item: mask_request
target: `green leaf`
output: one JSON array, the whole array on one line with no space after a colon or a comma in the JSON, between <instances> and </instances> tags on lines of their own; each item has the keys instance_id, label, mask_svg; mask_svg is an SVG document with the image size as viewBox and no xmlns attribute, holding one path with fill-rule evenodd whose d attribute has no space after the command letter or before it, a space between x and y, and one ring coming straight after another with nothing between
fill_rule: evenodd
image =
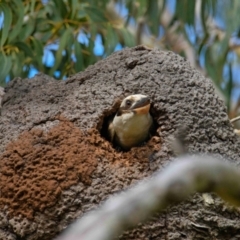
<instances>
[{"instance_id":1,"label":"green leaf","mask_svg":"<svg viewBox=\"0 0 240 240\"><path fill-rule=\"evenodd\" d=\"M11 31L9 35L9 40L8 42L10 43L18 36L22 29L21 26L22 28L24 13L24 6L22 2L23 1L16 0L12 0L11 5L12 8L15 13L15 16L17 16L17 20L15 25L13 29Z\"/></svg>"},{"instance_id":2,"label":"green leaf","mask_svg":"<svg viewBox=\"0 0 240 240\"><path fill-rule=\"evenodd\" d=\"M232 65L230 64L228 64L228 68L229 74L228 72L229 77L228 81L226 85L226 90L224 91L226 94L226 96L227 108L229 112L231 108L232 92L232 91L234 87L233 80Z\"/></svg>"},{"instance_id":3,"label":"green leaf","mask_svg":"<svg viewBox=\"0 0 240 240\"><path fill-rule=\"evenodd\" d=\"M218 5L217 9L219 9L219 10L216 15L217 15L217 18L221 19L222 23L223 21L225 26L223 31L228 32L226 33L230 35L239 27L240 23L239 15L240 7L240 1L238 0L233 0L229 1L218 1Z\"/></svg>"},{"instance_id":4,"label":"green leaf","mask_svg":"<svg viewBox=\"0 0 240 240\"><path fill-rule=\"evenodd\" d=\"M19 47L17 48L25 53L25 56L28 56L32 58L34 57L33 54L32 50L31 49L26 43L22 42L16 42L14 45L17 47Z\"/></svg>"},{"instance_id":5,"label":"green leaf","mask_svg":"<svg viewBox=\"0 0 240 240\"><path fill-rule=\"evenodd\" d=\"M62 57L63 51L67 45L70 37L72 37L72 31L69 27L68 29L66 29L60 39L59 46L59 47L56 53L55 59L55 63L53 67L50 72L50 75L54 75L52 74L56 71L60 64L62 60Z\"/></svg>"},{"instance_id":6,"label":"green leaf","mask_svg":"<svg viewBox=\"0 0 240 240\"><path fill-rule=\"evenodd\" d=\"M1 35L0 47L2 47L6 41L8 36L12 21L12 12L8 5L4 3L0 3L0 12L2 11L4 14L4 24L2 29L1 30L2 34Z\"/></svg>"},{"instance_id":7,"label":"green leaf","mask_svg":"<svg viewBox=\"0 0 240 240\"><path fill-rule=\"evenodd\" d=\"M60 13L61 18L64 19L66 17L67 13L67 7L64 2L63 0L53 0L56 6L55 10L59 13Z\"/></svg>"},{"instance_id":8,"label":"green leaf","mask_svg":"<svg viewBox=\"0 0 240 240\"><path fill-rule=\"evenodd\" d=\"M205 15L206 1L207 0L202 0L201 7L201 22L203 29L206 34L207 31L206 22Z\"/></svg>"},{"instance_id":9,"label":"green leaf","mask_svg":"<svg viewBox=\"0 0 240 240\"><path fill-rule=\"evenodd\" d=\"M224 62L226 60L229 49L229 42L230 36L226 35L224 39L221 41L220 46L220 50L222 54L222 58L224 58Z\"/></svg>"},{"instance_id":10,"label":"green leaf","mask_svg":"<svg viewBox=\"0 0 240 240\"><path fill-rule=\"evenodd\" d=\"M79 43L77 39L76 40L74 43L74 48L75 52L76 62L74 65L74 68L76 72L79 72L83 70L84 68L84 64L82 50L81 44Z\"/></svg>"},{"instance_id":11,"label":"green leaf","mask_svg":"<svg viewBox=\"0 0 240 240\"><path fill-rule=\"evenodd\" d=\"M12 60L13 64L11 70L11 75L14 77L18 76L22 76L23 71L23 67L25 58L25 56L23 52L15 53L15 51L12 55Z\"/></svg>"},{"instance_id":12,"label":"green leaf","mask_svg":"<svg viewBox=\"0 0 240 240\"><path fill-rule=\"evenodd\" d=\"M187 23L192 26L194 26L195 22L195 3L197 2L190 0L188 0L188 5L186 15L186 23Z\"/></svg>"},{"instance_id":13,"label":"green leaf","mask_svg":"<svg viewBox=\"0 0 240 240\"><path fill-rule=\"evenodd\" d=\"M135 40L131 33L129 33L127 29L123 28L121 29L120 30L120 31L122 35L123 41L125 46L131 47L135 46Z\"/></svg>"},{"instance_id":14,"label":"green leaf","mask_svg":"<svg viewBox=\"0 0 240 240\"><path fill-rule=\"evenodd\" d=\"M138 8L137 17L141 17L144 16L147 10L148 1L144 0L137 0L138 5L139 3Z\"/></svg>"},{"instance_id":15,"label":"green leaf","mask_svg":"<svg viewBox=\"0 0 240 240\"><path fill-rule=\"evenodd\" d=\"M103 35L104 40L105 50L107 55L111 54L114 50L114 49L116 46L118 42L118 38L116 32L110 24L108 24L107 29L106 28L107 32L105 35L105 38Z\"/></svg>"},{"instance_id":16,"label":"green leaf","mask_svg":"<svg viewBox=\"0 0 240 240\"><path fill-rule=\"evenodd\" d=\"M96 56L93 54L91 54L93 51L95 44L95 43L92 38L89 38L89 44L87 48L87 50L90 54L88 55L86 59L84 59L88 66L89 65L94 64L96 61Z\"/></svg>"},{"instance_id":17,"label":"green leaf","mask_svg":"<svg viewBox=\"0 0 240 240\"><path fill-rule=\"evenodd\" d=\"M159 20L160 12L158 4L158 1L155 1L151 0L149 1L148 2L148 8L147 13L149 26L151 30L151 31L154 35L158 36L159 30Z\"/></svg>"},{"instance_id":18,"label":"green leaf","mask_svg":"<svg viewBox=\"0 0 240 240\"><path fill-rule=\"evenodd\" d=\"M195 1L191 0L182 0L180 1L176 1L176 14L177 18L190 25L194 25L195 19Z\"/></svg>"},{"instance_id":19,"label":"green leaf","mask_svg":"<svg viewBox=\"0 0 240 240\"><path fill-rule=\"evenodd\" d=\"M11 58L10 56L6 56L6 55L2 53L4 52L0 52L0 67L1 65L0 74L0 85L4 85L6 76L8 75L11 68L12 67L12 63Z\"/></svg>"},{"instance_id":20,"label":"green leaf","mask_svg":"<svg viewBox=\"0 0 240 240\"><path fill-rule=\"evenodd\" d=\"M85 19L87 16L87 14L83 7L83 4L82 6L82 10L81 8L78 12L78 19Z\"/></svg>"},{"instance_id":21,"label":"green leaf","mask_svg":"<svg viewBox=\"0 0 240 240\"><path fill-rule=\"evenodd\" d=\"M22 30L19 35L19 39L23 41L27 39L32 33L34 31L35 25L35 19L31 17L30 17L27 23L22 26Z\"/></svg>"},{"instance_id":22,"label":"green leaf","mask_svg":"<svg viewBox=\"0 0 240 240\"><path fill-rule=\"evenodd\" d=\"M37 64L37 68L40 70L44 69L43 68L42 66L44 65L42 63L43 51L44 53L43 49L43 45L41 41L35 38L31 38L32 44L33 44L34 56L34 60L35 60Z\"/></svg>"},{"instance_id":23,"label":"green leaf","mask_svg":"<svg viewBox=\"0 0 240 240\"><path fill-rule=\"evenodd\" d=\"M102 11L99 9L95 7L89 6L84 8L86 9L85 10L87 14L93 22L96 22L100 24L101 23L103 23L107 21L107 19L104 14L103 11Z\"/></svg>"},{"instance_id":24,"label":"green leaf","mask_svg":"<svg viewBox=\"0 0 240 240\"><path fill-rule=\"evenodd\" d=\"M216 66L215 65L212 59L212 54L210 48L208 48L206 49L205 58L205 66L208 74L212 80L215 80L217 75L215 69ZM215 84L217 85L216 81Z\"/></svg>"},{"instance_id":25,"label":"green leaf","mask_svg":"<svg viewBox=\"0 0 240 240\"><path fill-rule=\"evenodd\" d=\"M211 5L211 9L213 13L213 15L215 15L217 7L217 0L207 0L211 3L208 3Z\"/></svg>"},{"instance_id":26,"label":"green leaf","mask_svg":"<svg viewBox=\"0 0 240 240\"><path fill-rule=\"evenodd\" d=\"M72 21L75 17L76 13L78 9L78 4L79 6L78 1L79 0L69 0L69 4L71 8L71 12L70 19L72 19Z\"/></svg>"},{"instance_id":27,"label":"green leaf","mask_svg":"<svg viewBox=\"0 0 240 240\"><path fill-rule=\"evenodd\" d=\"M39 32L44 33L49 31L50 33L50 35L52 35L51 31L53 27L53 25L50 25L49 20L48 20L45 18L39 17L41 18L37 18L36 21L36 32ZM48 39L45 39L41 38L42 41L46 41Z\"/></svg>"},{"instance_id":28,"label":"green leaf","mask_svg":"<svg viewBox=\"0 0 240 240\"><path fill-rule=\"evenodd\" d=\"M30 4L26 3L28 4L24 4L24 15L28 17L29 17L28 14L30 10Z\"/></svg>"},{"instance_id":29,"label":"green leaf","mask_svg":"<svg viewBox=\"0 0 240 240\"><path fill-rule=\"evenodd\" d=\"M30 4L31 4L30 8L30 12L33 13L34 13L34 9L36 2L36 0L31 0Z\"/></svg>"}]
</instances>

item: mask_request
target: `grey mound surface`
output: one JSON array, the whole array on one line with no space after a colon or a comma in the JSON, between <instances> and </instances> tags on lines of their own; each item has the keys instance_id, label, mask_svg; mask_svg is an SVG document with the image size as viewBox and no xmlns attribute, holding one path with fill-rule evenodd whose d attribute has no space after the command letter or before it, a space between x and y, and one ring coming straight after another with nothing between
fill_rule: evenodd
<instances>
[{"instance_id":1,"label":"grey mound surface","mask_svg":"<svg viewBox=\"0 0 240 240\"><path fill-rule=\"evenodd\" d=\"M152 175L156 170L171 162L175 155L169 144L169 139L183 132L185 146L189 152L214 153L239 165L239 139L234 133L228 118L224 104L216 94L210 80L191 68L188 62L174 53L147 49L141 46L122 50L97 63L86 70L71 77L66 81L57 81L41 73L30 80L17 78L6 87L3 99L0 120L0 152L0 190L0 239L8 240L19 239L31 240L42 239L52 239L77 218L97 206L111 195L128 188L140 180ZM210 205L204 204L202 195L195 195L192 199L159 215L155 216L148 222L123 234L119 239L228 239L236 237L240 230L239 211L227 207L213 194L214 204ZM145 145L134 148L127 152L120 152L112 146L106 138L106 122L117 110L121 101L125 96L137 93L148 95L152 101L151 113L156 123L156 132Z\"/></svg>"}]
</instances>

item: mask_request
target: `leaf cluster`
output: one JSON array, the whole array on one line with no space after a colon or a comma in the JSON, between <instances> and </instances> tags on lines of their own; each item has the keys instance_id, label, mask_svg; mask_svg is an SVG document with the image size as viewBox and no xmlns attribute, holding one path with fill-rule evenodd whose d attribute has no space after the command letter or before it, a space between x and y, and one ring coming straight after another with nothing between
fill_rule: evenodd
<instances>
[{"instance_id":1,"label":"leaf cluster","mask_svg":"<svg viewBox=\"0 0 240 240\"><path fill-rule=\"evenodd\" d=\"M28 77L32 69L42 72L60 79L68 76L83 70L89 65L95 63L98 59L94 53L95 41L97 34L103 35L103 43L106 50L103 56L112 52L117 44L121 40L124 45L133 46L134 42L130 40L129 33L125 28L119 28L116 34L116 24L110 22L107 13L107 0L97 1L61 0L50 0L46 1L36 0L26 0L22 1L16 0L4 0L0 2L0 14L2 21L2 25L0 25L0 62L1 66L0 75L0 85L4 85L6 78L11 79L15 77ZM87 38L87 42L82 42L80 38L80 34Z\"/></svg>"}]
</instances>

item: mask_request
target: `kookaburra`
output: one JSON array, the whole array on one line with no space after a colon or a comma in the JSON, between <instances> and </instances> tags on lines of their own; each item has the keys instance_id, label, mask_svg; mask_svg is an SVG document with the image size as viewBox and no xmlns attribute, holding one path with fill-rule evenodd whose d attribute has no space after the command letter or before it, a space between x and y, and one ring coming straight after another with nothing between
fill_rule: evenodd
<instances>
[{"instance_id":1,"label":"kookaburra","mask_svg":"<svg viewBox=\"0 0 240 240\"><path fill-rule=\"evenodd\" d=\"M153 123L152 117L149 112L150 106L150 101L149 97L141 94L137 94L135 95L131 95L125 98L122 102L118 111L112 121L109 125L108 129L110 137L112 142L119 146L124 150L128 150L132 147L139 145L147 139L150 133L150 129Z\"/></svg>"}]
</instances>

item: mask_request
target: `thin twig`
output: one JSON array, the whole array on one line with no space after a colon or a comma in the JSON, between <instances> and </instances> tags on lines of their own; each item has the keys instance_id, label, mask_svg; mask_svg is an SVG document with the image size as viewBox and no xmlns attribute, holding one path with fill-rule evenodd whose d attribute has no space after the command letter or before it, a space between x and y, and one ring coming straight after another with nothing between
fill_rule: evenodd
<instances>
[{"instance_id":1,"label":"thin twig","mask_svg":"<svg viewBox=\"0 0 240 240\"><path fill-rule=\"evenodd\" d=\"M233 123L239 120L240 120L240 116L236 117L230 120L231 123Z\"/></svg>"}]
</instances>

